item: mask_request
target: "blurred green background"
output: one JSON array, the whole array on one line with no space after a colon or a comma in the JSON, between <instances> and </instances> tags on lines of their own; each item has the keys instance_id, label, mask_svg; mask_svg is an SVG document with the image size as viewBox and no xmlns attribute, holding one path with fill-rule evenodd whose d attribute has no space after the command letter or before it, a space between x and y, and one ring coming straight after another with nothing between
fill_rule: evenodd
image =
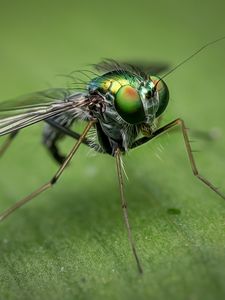
<instances>
[{"instance_id":1,"label":"blurred green background","mask_svg":"<svg viewBox=\"0 0 225 300\"><path fill-rule=\"evenodd\" d=\"M144 276L139 276L128 243L121 212L114 159L105 155L90 155L88 149L82 146L57 186L38 197L31 203L14 214L0 225L0 299L194 299L225 299L225 240L224 221L225 202L204 186L192 175L181 136L178 132L165 135L130 153L124 160L129 179L126 183L126 193L129 205L129 214L138 251L144 270ZM220 0L206 1L132 1L4 1L0 0L0 100L4 100L35 91L65 85L67 80L57 77L57 74L66 74L74 70L85 68L87 64L96 63L104 57L122 60L163 61L174 66L204 44L225 34L225 2ZM170 89L171 99L163 123L178 117L183 117L197 142L192 146L200 151L195 156L202 173L225 191L224 169L225 131L224 113L225 109L225 40L207 49L169 76L166 81ZM41 144L42 123L22 131L11 147L1 160L0 193L0 210L4 209L48 180L58 168ZM221 134L214 142L195 135L194 129L207 133L214 128ZM73 142L69 139L62 142L64 153L71 148Z\"/></svg>"}]
</instances>

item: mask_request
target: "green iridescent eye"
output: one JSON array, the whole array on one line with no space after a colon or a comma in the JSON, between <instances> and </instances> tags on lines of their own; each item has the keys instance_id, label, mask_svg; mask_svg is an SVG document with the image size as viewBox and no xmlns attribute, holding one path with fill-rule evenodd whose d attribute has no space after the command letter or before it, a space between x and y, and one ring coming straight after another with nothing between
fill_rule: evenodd
<instances>
[{"instance_id":1,"label":"green iridescent eye","mask_svg":"<svg viewBox=\"0 0 225 300\"><path fill-rule=\"evenodd\" d=\"M159 96L159 107L156 113L156 117L157 117L162 114L164 110L165 110L168 104L169 100L169 91L167 86L164 81L159 78L160 77L155 76L151 76L150 79L154 84L156 87L156 91L158 92Z\"/></svg>"},{"instance_id":2,"label":"green iridescent eye","mask_svg":"<svg viewBox=\"0 0 225 300\"><path fill-rule=\"evenodd\" d=\"M133 124L141 123L141 122L145 121L145 114L142 102L139 94L137 90L129 85L127 85L121 87L116 94L114 102L115 107L120 116L128 123Z\"/></svg>"}]
</instances>

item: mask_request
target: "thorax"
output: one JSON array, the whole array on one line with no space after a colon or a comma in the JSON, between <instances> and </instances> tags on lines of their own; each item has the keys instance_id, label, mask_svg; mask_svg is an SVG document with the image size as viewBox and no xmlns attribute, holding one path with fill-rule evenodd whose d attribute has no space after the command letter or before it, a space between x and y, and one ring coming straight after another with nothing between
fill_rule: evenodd
<instances>
[{"instance_id":1,"label":"thorax","mask_svg":"<svg viewBox=\"0 0 225 300\"><path fill-rule=\"evenodd\" d=\"M138 84L133 76L128 73L123 73L119 74L116 70L105 74L101 76L95 78L89 83L88 88L90 94L97 94L101 95L104 99L105 104L103 113L98 112L94 112L95 116L98 120L99 124L97 127L98 138L101 145L107 153L113 154L113 153L118 146L121 150L126 152L130 147L137 136L140 130L140 125L135 125L129 124L122 119L119 115L115 109L114 104L114 98L119 89L123 86L128 85L133 85L134 87Z\"/></svg>"}]
</instances>

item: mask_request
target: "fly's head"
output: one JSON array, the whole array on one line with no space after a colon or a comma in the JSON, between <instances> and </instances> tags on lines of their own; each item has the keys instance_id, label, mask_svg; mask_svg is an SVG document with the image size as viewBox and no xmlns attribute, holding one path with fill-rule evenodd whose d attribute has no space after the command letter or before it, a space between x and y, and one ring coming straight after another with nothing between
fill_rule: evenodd
<instances>
[{"instance_id":1,"label":"fly's head","mask_svg":"<svg viewBox=\"0 0 225 300\"><path fill-rule=\"evenodd\" d=\"M143 80L137 85L125 85L120 88L117 92L114 99L114 105L117 112L121 117L126 122L133 125L138 124L145 123L150 125L153 123L154 119L161 115L167 106L169 99L169 92L167 86L163 80L156 76L150 76L148 80Z\"/></svg>"}]
</instances>

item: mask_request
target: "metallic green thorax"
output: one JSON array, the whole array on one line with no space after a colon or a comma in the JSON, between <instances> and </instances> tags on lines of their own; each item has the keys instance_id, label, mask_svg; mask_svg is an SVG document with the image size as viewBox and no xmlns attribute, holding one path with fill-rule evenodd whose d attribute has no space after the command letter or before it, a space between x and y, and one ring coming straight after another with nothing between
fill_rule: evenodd
<instances>
[{"instance_id":1,"label":"metallic green thorax","mask_svg":"<svg viewBox=\"0 0 225 300\"><path fill-rule=\"evenodd\" d=\"M115 96L118 91L121 87L126 85L130 85L135 88L138 89L140 81L142 80L142 78L125 71L113 71L100 76L95 78L89 83L89 87L88 87L90 91L94 91L97 90L103 94L110 93Z\"/></svg>"}]
</instances>

